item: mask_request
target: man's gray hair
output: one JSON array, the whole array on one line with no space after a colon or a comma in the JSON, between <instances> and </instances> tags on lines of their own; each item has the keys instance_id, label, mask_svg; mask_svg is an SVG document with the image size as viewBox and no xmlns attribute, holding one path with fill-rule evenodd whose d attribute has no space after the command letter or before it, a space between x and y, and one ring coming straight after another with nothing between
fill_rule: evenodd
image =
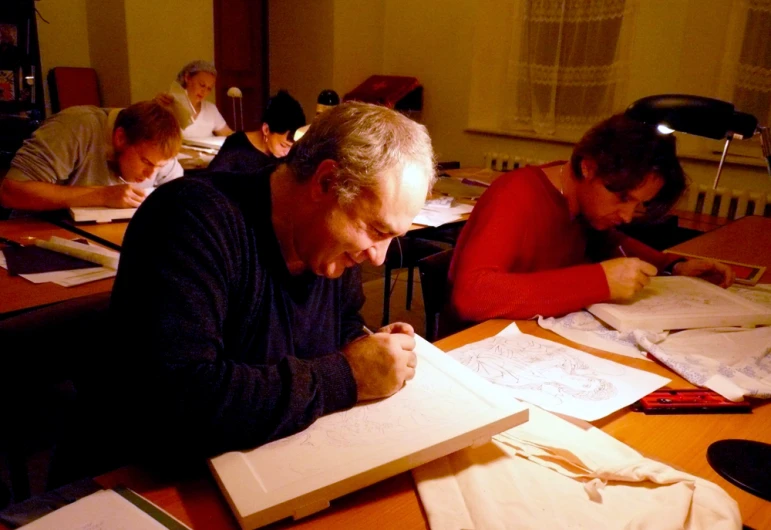
<instances>
[{"instance_id":1,"label":"man's gray hair","mask_svg":"<svg viewBox=\"0 0 771 530\"><path fill-rule=\"evenodd\" d=\"M381 175L394 168L400 169L413 164L426 175L430 188L436 177L435 163L431 140L425 127L395 111L381 106L357 102L345 102L316 117L305 134L293 145L286 161L299 183L309 180L323 160L336 161L338 169L331 184L337 195L339 203L344 206L348 205L366 189L375 189Z\"/></svg>"},{"instance_id":2,"label":"man's gray hair","mask_svg":"<svg viewBox=\"0 0 771 530\"><path fill-rule=\"evenodd\" d=\"M186 88L186 82L185 78L188 74L191 77L200 72L208 73L217 76L217 72L214 64L208 61L200 60L196 60L185 65L180 71L177 76L177 82L184 88Z\"/></svg>"}]
</instances>

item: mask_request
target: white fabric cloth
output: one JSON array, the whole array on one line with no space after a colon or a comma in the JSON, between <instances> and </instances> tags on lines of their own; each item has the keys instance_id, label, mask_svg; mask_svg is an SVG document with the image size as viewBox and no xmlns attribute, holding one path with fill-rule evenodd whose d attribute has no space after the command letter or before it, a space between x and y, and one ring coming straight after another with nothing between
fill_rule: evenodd
<instances>
[{"instance_id":1,"label":"white fabric cloth","mask_svg":"<svg viewBox=\"0 0 771 530\"><path fill-rule=\"evenodd\" d=\"M654 335L640 331L634 332L639 344L665 365L693 384L711 389L730 400L739 401L745 396L766 399L771 398L771 327L762 327L748 330L740 328L730 327L688 330L675 333L660 341Z\"/></svg>"},{"instance_id":2,"label":"white fabric cloth","mask_svg":"<svg viewBox=\"0 0 771 530\"><path fill-rule=\"evenodd\" d=\"M545 318L539 315L538 320L539 326L552 331L565 338L582 345L629 357L648 360L646 351L640 347L634 337L633 332L623 332L615 330L607 326L587 311L579 311L557 318L553 317ZM662 332L662 340L668 332Z\"/></svg>"},{"instance_id":3,"label":"white fabric cloth","mask_svg":"<svg viewBox=\"0 0 771 530\"><path fill-rule=\"evenodd\" d=\"M741 519L736 501L717 485L642 456L631 448L588 424L581 422L571 423L531 406L529 422L496 436L490 444L463 450L413 470L413 476L432 530L483 529L535 529L566 528L650 530L725 530L741 528Z\"/></svg>"},{"instance_id":4,"label":"white fabric cloth","mask_svg":"<svg viewBox=\"0 0 771 530\"><path fill-rule=\"evenodd\" d=\"M215 105L208 101L202 101L201 111L193 118L193 123L182 130L182 135L184 139L193 139L213 136L215 131L222 129L228 125Z\"/></svg>"},{"instance_id":5,"label":"white fabric cloth","mask_svg":"<svg viewBox=\"0 0 771 530\"><path fill-rule=\"evenodd\" d=\"M121 109L105 109L92 106L74 106L66 109L48 118L19 149L5 178L20 181L35 181L56 184L84 186L105 186L122 184L112 161L114 155L112 141L114 124ZM160 168L153 179L147 179L137 186L143 188L154 187L182 176L184 170L174 158Z\"/></svg>"}]
</instances>

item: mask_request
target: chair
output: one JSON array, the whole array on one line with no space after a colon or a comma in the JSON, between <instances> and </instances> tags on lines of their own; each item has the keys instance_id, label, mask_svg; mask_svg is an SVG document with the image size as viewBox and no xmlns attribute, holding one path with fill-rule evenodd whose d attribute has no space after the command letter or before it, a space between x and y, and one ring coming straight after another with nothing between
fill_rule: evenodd
<instances>
[{"instance_id":1,"label":"chair","mask_svg":"<svg viewBox=\"0 0 771 530\"><path fill-rule=\"evenodd\" d=\"M449 295L448 275L454 249L449 249L422 259L417 262L421 282L426 320L425 338L431 343L450 333L449 326L444 323L440 327L440 317L446 305Z\"/></svg>"},{"instance_id":2,"label":"chair","mask_svg":"<svg viewBox=\"0 0 771 530\"><path fill-rule=\"evenodd\" d=\"M89 371L92 357L104 344L103 336L110 292L74 299L17 315L0 321L0 342L3 354L0 358L0 416L3 422L0 438L0 452L6 452L14 501L18 502L30 496L28 458L36 452L54 446L75 414L77 397L81 382Z\"/></svg>"},{"instance_id":3,"label":"chair","mask_svg":"<svg viewBox=\"0 0 771 530\"><path fill-rule=\"evenodd\" d=\"M101 106L96 70L91 68L69 67L55 67L50 70L47 77L51 102L52 111L55 113L72 106L85 105Z\"/></svg>"},{"instance_id":4,"label":"chair","mask_svg":"<svg viewBox=\"0 0 771 530\"><path fill-rule=\"evenodd\" d=\"M396 238L392 241L388 249L385 261L383 314L382 323L383 327L388 324L390 316L391 272L395 269L408 268L406 306L409 311L411 307L413 288L414 268L419 260L436 253L441 252L445 248L426 240L405 236Z\"/></svg>"}]
</instances>

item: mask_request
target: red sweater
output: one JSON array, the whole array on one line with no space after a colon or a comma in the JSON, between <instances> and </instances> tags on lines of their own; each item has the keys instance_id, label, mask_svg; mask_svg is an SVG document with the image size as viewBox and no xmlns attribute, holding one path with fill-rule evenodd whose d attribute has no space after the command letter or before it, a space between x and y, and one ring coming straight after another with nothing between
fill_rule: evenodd
<instances>
[{"instance_id":1,"label":"red sweater","mask_svg":"<svg viewBox=\"0 0 771 530\"><path fill-rule=\"evenodd\" d=\"M638 257L662 270L674 259L614 230L599 232L592 229L581 218L571 219L567 201L548 179L540 167L527 167L500 176L480 198L459 238L450 269L451 304L456 316L465 321L481 321L493 318L528 319L536 315L551 316L562 315L608 299L611 292L601 265L591 262L621 256L617 248L622 245L627 255Z\"/></svg>"}]
</instances>

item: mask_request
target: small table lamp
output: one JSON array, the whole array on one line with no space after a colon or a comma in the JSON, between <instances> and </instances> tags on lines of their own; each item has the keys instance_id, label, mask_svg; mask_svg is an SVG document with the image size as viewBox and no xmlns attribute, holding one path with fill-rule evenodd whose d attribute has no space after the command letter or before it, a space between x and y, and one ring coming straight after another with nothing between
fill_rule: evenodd
<instances>
[{"instance_id":1,"label":"small table lamp","mask_svg":"<svg viewBox=\"0 0 771 530\"><path fill-rule=\"evenodd\" d=\"M732 103L700 96L669 94L650 96L637 100L629 106L625 113L629 117L638 121L658 126L659 131L666 133L677 131L719 140L725 138L726 140L716 176L713 183L713 190L717 187L730 142L735 138L742 139L752 138L756 133L761 136L763 155L766 159L769 175L771 175L771 139L768 128L758 126L758 119L750 114L736 111Z\"/></svg>"},{"instance_id":2,"label":"small table lamp","mask_svg":"<svg viewBox=\"0 0 771 530\"><path fill-rule=\"evenodd\" d=\"M240 130L244 127L242 91L237 87L230 87L227 92L227 96L232 97L233 108L234 130ZM238 101L238 105L240 112L240 121L241 125L239 128L236 113L236 101Z\"/></svg>"}]
</instances>

